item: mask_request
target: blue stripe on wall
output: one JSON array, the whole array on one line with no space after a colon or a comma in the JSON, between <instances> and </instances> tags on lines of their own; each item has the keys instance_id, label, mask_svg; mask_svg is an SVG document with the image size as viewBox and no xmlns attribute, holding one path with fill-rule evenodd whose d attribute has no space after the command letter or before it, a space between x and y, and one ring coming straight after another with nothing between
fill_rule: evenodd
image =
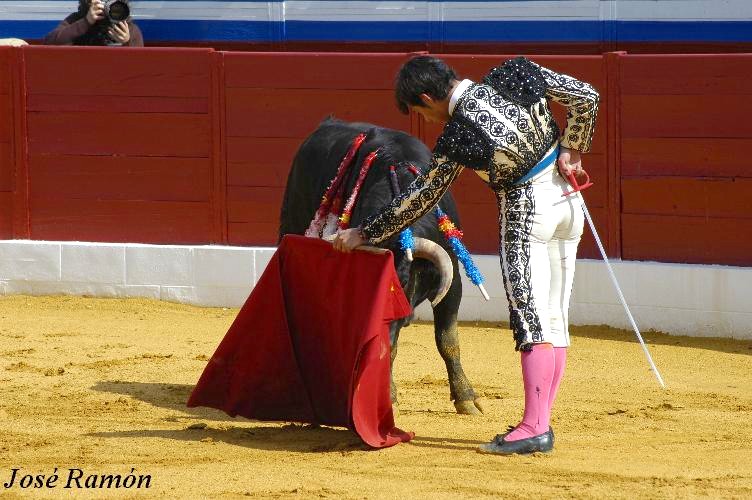
<instances>
[{"instance_id":1,"label":"blue stripe on wall","mask_svg":"<svg viewBox=\"0 0 752 500\"><path fill-rule=\"evenodd\" d=\"M752 21L712 22L572 21L496 21L432 23L426 22L329 22L289 21L285 23L256 21L154 20L138 20L137 24L143 30L146 41L244 41L255 42L316 41L416 42L429 41L464 42L589 42L605 41L638 42L752 42ZM15 37L39 40L58 25L57 21L0 21L0 37Z\"/></svg>"},{"instance_id":2,"label":"blue stripe on wall","mask_svg":"<svg viewBox=\"0 0 752 500\"><path fill-rule=\"evenodd\" d=\"M60 21L14 21L0 20L0 38L40 39L59 25Z\"/></svg>"},{"instance_id":3,"label":"blue stripe on wall","mask_svg":"<svg viewBox=\"0 0 752 500\"><path fill-rule=\"evenodd\" d=\"M703 22L679 21L673 22L637 21L615 21L616 26L617 40L623 42L661 41L670 42L678 41L725 42L747 42L752 41L752 21L725 21Z\"/></svg>"},{"instance_id":4,"label":"blue stripe on wall","mask_svg":"<svg viewBox=\"0 0 752 500\"><path fill-rule=\"evenodd\" d=\"M254 21L226 21L170 20L138 20L137 24L143 33L145 41L151 40L158 41L233 41L266 42L280 41L282 23L278 22Z\"/></svg>"}]
</instances>

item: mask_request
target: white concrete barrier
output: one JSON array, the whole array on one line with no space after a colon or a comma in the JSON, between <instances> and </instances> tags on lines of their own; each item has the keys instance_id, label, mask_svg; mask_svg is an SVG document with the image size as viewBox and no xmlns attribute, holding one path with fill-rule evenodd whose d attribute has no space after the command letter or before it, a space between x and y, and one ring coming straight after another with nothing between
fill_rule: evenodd
<instances>
[{"instance_id":1,"label":"white concrete barrier","mask_svg":"<svg viewBox=\"0 0 752 500\"><path fill-rule=\"evenodd\" d=\"M205 306L237 307L243 304L276 249L264 247L200 246L6 240L0 242L0 294L64 294L115 297L145 297ZM708 265L694 265L628 261L611 262L640 330L654 329L674 334L752 339L752 268ZM631 328L602 260L578 260L569 320L573 325L602 324L622 328ZM477 255L473 258L484 276L491 301L485 301L476 287L463 277L463 299L460 320L508 321L508 309L502 282L498 256ZM416 309L418 319L431 319L431 308L425 303Z\"/></svg>"}]
</instances>

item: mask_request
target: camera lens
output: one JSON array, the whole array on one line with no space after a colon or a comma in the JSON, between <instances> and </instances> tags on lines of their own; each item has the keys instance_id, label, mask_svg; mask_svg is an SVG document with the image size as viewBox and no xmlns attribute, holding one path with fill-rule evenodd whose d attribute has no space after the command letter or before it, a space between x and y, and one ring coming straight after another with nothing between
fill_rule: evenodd
<instances>
[{"instance_id":1,"label":"camera lens","mask_svg":"<svg viewBox=\"0 0 752 500\"><path fill-rule=\"evenodd\" d=\"M130 10L126 2L117 0L113 2L107 2L105 6L105 10L107 16L111 22L119 22L127 20L130 14Z\"/></svg>"}]
</instances>

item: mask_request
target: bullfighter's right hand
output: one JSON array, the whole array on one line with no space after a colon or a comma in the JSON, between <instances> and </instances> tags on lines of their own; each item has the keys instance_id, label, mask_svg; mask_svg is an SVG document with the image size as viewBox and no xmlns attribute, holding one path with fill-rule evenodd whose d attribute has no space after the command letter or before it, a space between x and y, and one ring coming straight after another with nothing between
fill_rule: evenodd
<instances>
[{"instance_id":1,"label":"bullfighter's right hand","mask_svg":"<svg viewBox=\"0 0 752 500\"><path fill-rule=\"evenodd\" d=\"M94 25L98 21L104 19L104 5L101 0L92 0L88 11L86 17L87 22L91 25Z\"/></svg>"},{"instance_id":2,"label":"bullfighter's right hand","mask_svg":"<svg viewBox=\"0 0 752 500\"><path fill-rule=\"evenodd\" d=\"M363 237L359 228L351 228L349 229L339 231L332 243L335 250L346 252L350 252L359 246L363 245L367 242Z\"/></svg>"}]
</instances>

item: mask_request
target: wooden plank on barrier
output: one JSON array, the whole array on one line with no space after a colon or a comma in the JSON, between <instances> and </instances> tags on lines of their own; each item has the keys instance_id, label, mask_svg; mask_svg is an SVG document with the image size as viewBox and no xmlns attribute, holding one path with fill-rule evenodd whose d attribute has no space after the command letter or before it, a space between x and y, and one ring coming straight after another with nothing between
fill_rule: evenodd
<instances>
[{"instance_id":1,"label":"wooden plank on barrier","mask_svg":"<svg viewBox=\"0 0 752 500\"><path fill-rule=\"evenodd\" d=\"M621 62L624 52L611 52L604 55L604 65L603 69L606 76L606 103L603 107L605 123L601 122L600 129L606 128L606 178L607 187L605 205L608 212L608 223L609 227L608 244L605 248L608 256L621 259L621 207L620 184L622 173L622 141L620 117L621 107Z\"/></svg>"},{"instance_id":2,"label":"wooden plank on barrier","mask_svg":"<svg viewBox=\"0 0 752 500\"><path fill-rule=\"evenodd\" d=\"M205 98L211 91L210 74L212 49L163 48L152 48L146 49L122 47L115 53L105 47L46 47L34 46L25 49L28 90L30 95L42 94L64 96L142 96L191 97Z\"/></svg>"},{"instance_id":3,"label":"wooden plank on barrier","mask_svg":"<svg viewBox=\"0 0 752 500\"><path fill-rule=\"evenodd\" d=\"M13 177L12 224L13 228L12 235L13 239L31 239L30 224L29 193L30 187L27 156L28 152L28 132L26 116L26 83L25 60L26 48L14 51L10 69L11 83L13 134L12 142L13 160Z\"/></svg>"},{"instance_id":4,"label":"wooden plank on barrier","mask_svg":"<svg viewBox=\"0 0 752 500\"><path fill-rule=\"evenodd\" d=\"M693 138L640 137L638 138L625 138L622 143L622 171L624 176L690 176L719 177L752 177L752 157L748 154L752 149L752 138L715 138L704 140Z\"/></svg>"},{"instance_id":5,"label":"wooden plank on barrier","mask_svg":"<svg viewBox=\"0 0 752 500\"><path fill-rule=\"evenodd\" d=\"M624 234L623 259L702 264L720 264L744 266L752 266L752 239L739 237L745 234L752 234L752 219L692 217L665 215L647 215L625 214L622 219L622 229Z\"/></svg>"},{"instance_id":6,"label":"wooden plank on barrier","mask_svg":"<svg viewBox=\"0 0 752 500\"><path fill-rule=\"evenodd\" d=\"M13 147L13 120L12 105L13 101L12 90L12 62L11 57L13 49L9 47L0 47L0 239L12 238L12 200L13 178L15 162Z\"/></svg>"},{"instance_id":7,"label":"wooden plank on barrier","mask_svg":"<svg viewBox=\"0 0 752 500\"><path fill-rule=\"evenodd\" d=\"M57 113L28 113L29 148L30 154L71 154L198 157L208 158L210 154L210 123L207 115L159 113L108 113L63 112Z\"/></svg>"},{"instance_id":8,"label":"wooden plank on barrier","mask_svg":"<svg viewBox=\"0 0 752 500\"><path fill-rule=\"evenodd\" d=\"M207 97L129 96L98 97L94 98L90 96L28 95L27 110L33 112L78 112L101 113L185 113L206 114L209 110Z\"/></svg>"},{"instance_id":9,"label":"wooden plank on barrier","mask_svg":"<svg viewBox=\"0 0 752 500\"><path fill-rule=\"evenodd\" d=\"M591 216L597 232L605 249L608 251L610 240L610 221L608 209L604 207L587 207ZM585 220L583 236L579 245L577 254L578 258L602 259L602 257L588 223Z\"/></svg>"},{"instance_id":10,"label":"wooden plank on barrier","mask_svg":"<svg viewBox=\"0 0 752 500\"><path fill-rule=\"evenodd\" d=\"M279 225L278 221L268 221L266 222L228 222L228 243L234 245L277 246L278 238Z\"/></svg>"},{"instance_id":11,"label":"wooden plank on barrier","mask_svg":"<svg viewBox=\"0 0 752 500\"><path fill-rule=\"evenodd\" d=\"M627 94L690 95L747 95L751 94L748 77L752 72L752 58L747 54L696 54L666 55L662 54L636 55L630 54L621 59L623 72L620 84L623 92Z\"/></svg>"},{"instance_id":12,"label":"wooden plank on barrier","mask_svg":"<svg viewBox=\"0 0 752 500\"><path fill-rule=\"evenodd\" d=\"M276 187L268 187L228 186L228 222L278 222L284 192L284 188Z\"/></svg>"},{"instance_id":13,"label":"wooden plank on barrier","mask_svg":"<svg viewBox=\"0 0 752 500\"><path fill-rule=\"evenodd\" d=\"M227 136L277 137L303 138L309 135L323 119L332 114L338 118L349 121L363 121L406 131L410 131L410 121L408 115L403 115L396 109L392 91L378 90L259 89L231 88L226 91L227 107Z\"/></svg>"},{"instance_id":14,"label":"wooden plank on barrier","mask_svg":"<svg viewBox=\"0 0 752 500\"><path fill-rule=\"evenodd\" d=\"M91 200L142 200L165 201L208 201L210 197L211 175L210 160L202 158L87 156L82 155L50 156L32 155L29 159L30 176L33 180L32 200L41 199L55 199L64 204L66 199Z\"/></svg>"},{"instance_id":15,"label":"wooden plank on barrier","mask_svg":"<svg viewBox=\"0 0 752 500\"><path fill-rule=\"evenodd\" d=\"M622 179L623 214L642 214L720 218L752 218L749 201L752 197L752 178L702 178L680 177L635 177Z\"/></svg>"},{"instance_id":16,"label":"wooden plank on barrier","mask_svg":"<svg viewBox=\"0 0 752 500\"><path fill-rule=\"evenodd\" d=\"M0 94L0 142L8 143L13 140L13 121L12 96L8 94Z\"/></svg>"},{"instance_id":17,"label":"wooden plank on barrier","mask_svg":"<svg viewBox=\"0 0 752 500\"><path fill-rule=\"evenodd\" d=\"M621 125L623 138L646 137L694 138L705 140L713 140L717 138L752 138L752 120L747 119L752 113L752 100L732 95L622 95Z\"/></svg>"},{"instance_id":18,"label":"wooden plank on barrier","mask_svg":"<svg viewBox=\"0 0 752 500\"><path fill-rule=\"evenodd\" d=\"M296 138L228 137L226 141L227 153L228 185L237 186L271 186L284 187L293 159L302 141L303 140Z\"/></svg>"},{"instance_id":19,"label":"wooden plank on barrier","mask_svg":"<svg viewBox=\"0 0 752 500\"><path fill-rule=\"evenodd\" d=\"M8 47L0 47L0 95L10 95L12 87L12 75L11 68L13 65L13 52L14 48Z\"/></svg>"},{"instance_id":20,"label":"wooden plank on barrier","mask_svg":"<svg viewBox=\"0 0 752 500\"><path fill-rule=\"evenodd\" d=\"M213 243L227 244L228 240L227 231L227 162L225 76L224 57L223 53L214 53L212 55L210 107L211 141L210 167L211 171L211 187L210 206L212 221L212 232L210 238Z\"/></svg>"},{"instance_id":21,"label":"wooden plank on barrier","mask_svg":"<svg viewBox=\"0 0 752 500\"><path fill-rule=\"evenodd\" d=\"M208 202L129 201L115 200L51 200L38 198L32 201L31 222L33 239L121 242L153 243L158 244L171 243L175 244L206 243L211 224Z\"/></svg>"},{"instance_id":22,"label":"wooden plank on barrier","mask_svg":"<svg viewBox=\"0 0 752 500\"><path fill-rule=\"evenodd\" d=\"M12 144L9 142L0 142L0 192L5 191L13 191L13 170L14 164Z\"/></svg>"},{"instance_id":23,"label":"wooden plank on barrier","mask_svg":"<svg viewBox=\"0 0 752 500\"><path fill-rule=\"evenodd\" d=\"M480 178L475 172L468 168L465 168L458 178L454 181L450 188L450 191L457 201L462 204L466 203L489 204L496 205L496 197L494 193Z\"/></svg>"},{"instance_id":24,"label":"wooden plank on barrier","mask_svg":"<svg viewBox=\"0 0 752 500\"><path fill-rule=\"evenodd\" d=\"M489 203L459 203L460 226L464 234L463 241L471 253L486 254L492 255L498 253L499 235L499 231L496 202Z\"/></svg>"},{"instance_id":25,"label":"wooden plank on barrier","mask_svg":"<svg viewBox=\"0 0 752 500\"><path fill-rule=\"evenodd\" d=\"M4 192L0 191L0 239L12 239L13 232L12 221L12 204L13 198L11 192Z\"/></svg>"},{"instance_id":26,"label":"wooden plank on barrier","mask_svg":"<svg viewBox=\"0 0 752 500\"><path fill-rule=\"evenodd\" d=\"M306 53L252 53L229 52L224 55L225 60L226 84L228 88L324 89L339 90L344 89L377 89L392 90L395 76L399 68L408 56L400 53L384 54L328 53L324 54Z\"/></svg>"}]
</instances>

